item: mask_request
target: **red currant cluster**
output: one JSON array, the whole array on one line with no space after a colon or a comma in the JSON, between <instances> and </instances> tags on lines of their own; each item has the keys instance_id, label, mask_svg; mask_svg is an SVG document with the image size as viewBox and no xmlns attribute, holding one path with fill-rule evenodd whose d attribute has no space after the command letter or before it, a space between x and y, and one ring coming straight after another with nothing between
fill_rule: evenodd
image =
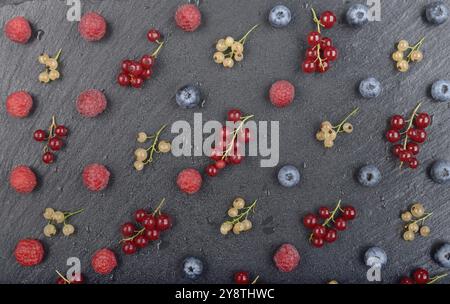
<instances>
[{"instance_id":1,"label":"red currant cluster","mask_svg":"<svg viewBox=\"0 0 450 304\"><path fill-rule=\"evenodd\" d=\"M67 285L74 284L76 285L85 283L85 280L83 274L80 273L80 274L74 276L73 279L70 280L64 276L58 271L56 270L58 277L56 281L56 284L59 285Z\"/></svg>"},{"instance_id":2,"label":"red currant cluster","mask_svg":"<svg viewBox=\"0 0 450 304\"><path fill-rule=\"evenodd\" d=\"M431 278L430 277L429 273L426 269L420 268L419 268L414 271L412 278L410 277L404 277L400 280L400 284L408 285L415 284L432 284L447 276L449 274L444 274Z\"/></svg>"},{"instance_id":3,"label":"red currant cluster","mask_svg":"<svg viewBox=\"0 0 450 304\"><path fill-rule=\"evenodd\" d=\"M310 47L306 51L305 58L302 63L302 70L306 73L315 73L313 72L324 73L330 70L331 62L337 60L338 54L337 48L333 46L333 42L331 38L321 36L321 28L330 29L333 27L337 20L337 19L334 13L330 11L323 12L319 19L314 9L312 9L313 19L317 26L317 31L310 32L307 37L307 42Z\"/></svg>"},{"instance_id":4,"label":"red currant cluster","mask_svg":"<svg viewBox=\"0 0 450 304\"><path fill-rule=\"evenodd\" d=\"M66 137L68 133L68 129L63 125L57 125L55 117L53 115L52 120L52 124L50 125L48 133L42 129L35 131L33 137L38 142L42 142L46 141L47 142L43 150L44 154L43 153L42 159L45 164L52 164L55 159L55 155L52 151L58 151L62 149L64 143L62 139Z\"/></svg>"},{"instance_id":5,"label":"red currant cluster","mask_svg":"<svg viewBox=\"0 0 450 304\"><path fill-rule=\"evenodd\" d=\"M425 130L431 123L431 119L428 113L417 113L421 105L420 103L414 110L410 119L406 120L400 115L394 115L391 119L390 125L391 129L386 134L386 139L391 143L395 144L392 150L393 154L400 159L401 163L407 163L411 169L416 169L419 165L417 157L420 151L419 144L423 144L427 138L427 134ZM403 144L396 144L402 140L402 135L404 135Z\"/></svg>"},{"instance_id":6,"label":"red currant cluster","mask_svg":"<svg viewBox=\"0 0 450 304\"><path fill-rule=\"evenodd\" d=\"M164 198L159 205L154 211L153 213L148 213L144 210L140 209L135 212L134 218L137 223L143 227L138 229L135 224L130 222L126 223L121 226L121 233L125 238L120 241L123 243L122 250L126 255L131 255L137 252L137 249L145 248L152 241L157 241L160 237L160 233L171 228L172 224L172 220L170 216L161 212L161 209L164 204L165 200Z\"/></svg>"},{"instance_id":7,"label":"red currant cluster","mask_svg":"<svg viewBox=\"0 0 450 304\"><path fill-rule=\"evenodd\" d=\"M245 128L245 123L250 119L254 117L254 115L243 116L242 112L237 109L233 109L228 112L227 119L227 125L223 127L220 133L219 142L216 142L215 147L212 149L210 157L215 163L206 167L206 174L211 177L217 176L220 170L224 169L229 164L237 165L241 163L244 158L241 145L244 145L252 140L251 132L249 128ZM228 124L234 124L234 128L230 128Z\"/></svg>"},{"instance_id":8,"label":"red currant cluster","mask_svg":"<svg viewBox=\"0 0 450 304\"><path fill-rule=\"evenodd\" d=\"M250 276L249 272L243 271L239 271L234 274L234 282L237 284L243 285L254 284L258 281L259 277L258 275L253 281L250 281Z\"/></svg>"},{"instance_id":9,"label":"red currant cluster","mask_svg":"<svg viewBox=\"0 0 450 304\"><path fill-rule=\"evenodd\" d=\"M341 207L341 202L340 200L333 211L324 206L320 208L317 216L313 214L309 214L303 218L303 223L305 227L312 230L310 241L313 246L317 248L323 247L327 243L334 243L337 239L337 235L338 231L343 231L347 229L348 225L348 221L355 219L356 215L356 209L351 206ZM339 211L341 213L341 217L336 217ZM319 223L320 219L324 222L321 224Z\"/></svg>"},{"instance_id":10,"label":"red currant cluster","mask_svg":"<svg viewBox=\"0 0 450 304\"><path fill-rule=\"evenodd\" d=\"M160 32L155 29L152 29L148 31L147 37L149 41L158 44L158 48L150 55L145 55L138 61L128 60L124 60L121 64L121 72L119 75L117 80L119 85L126 87L130 86L134 88L141 88L146 80L150 79L153 73L153 67L155 64L157 56L164 44L164 41L160 41L161 37Z\"/></svg>"}]
</instances>

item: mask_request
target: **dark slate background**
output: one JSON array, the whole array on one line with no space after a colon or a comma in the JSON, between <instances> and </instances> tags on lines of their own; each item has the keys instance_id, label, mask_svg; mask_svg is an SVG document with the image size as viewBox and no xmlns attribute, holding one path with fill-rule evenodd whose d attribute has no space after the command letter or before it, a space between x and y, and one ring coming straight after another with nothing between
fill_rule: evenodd
<instances>
[{"instance_id":1,"label":"dark slate background","mask_svg":"<svg viewBox=\"0 0 450 304\"><path fill-rule=\"evenodd\" d=\"M382 20L358 29L347 27L342 18L350 3L343 1L283 1L293 12L294 20L286 29L272 29L266 20L269 9L280 1L269 0L225 1L211 0L202 2L203 24L196 33L185 33L176 28L173 18L176 7L184 1L83 1L83 11L96 10L108 20L108 37L99 43L87 43L78 35L77 24L66 21L66 1L15 1L1 1L0 16L2 27L11 16L24 15L31 21L36 38L26 45L14 44L4 37L0 38L1 93L0 214L0 283L53 283L56 278L55 269L66 271L65 260L73 256L81 258L83 271L91 283L189 283L181 274L181 261L188 255L200 256L208 266L199 283L231 283L233 271L247 270L267 283L323 283L334 278L343 283L366 283L366 268L362 259L365 249L373 245L382 246L388 254L389 263L382 273L384 283L392 283L417 267L426 267L433 273L444 272L432 261L431 253L438 244L449 240L450 188L432 183L426 173L434 159L449 157L449 105L434 103L429 96L429 87L436 79L449 77L449 22L436 28L423 20L423 6L430 1L382 0ZM205 120L224 120L227 110L235 106L256 115L257 120L279 120L281 125L280 166L288 163L301 167L302 181L299 187L289 190L279 187L276 178L276 168L260 168L258 158L247 159L243 165L226 170L217 178L206 180L200 193L188 197L176 189L175 178L178 172L187 167L202 169L209 163L207 157L179 158L164 154L141 174L132 169L136 132L153 132L161 126L182 119L192 121L194 112L178 108L174 101L175 90L188 83L198 83L207 99L202 112ZM420 158L422 165L417 171L399 170L383 137L389 116L396 113L408 115L419 100L424 102L423 109L433 115L433 126ZM167 198L166 211L175 218L175 225L158 246L154 244L134 256L123 256L118 245L120 224L130 220L135 209L156 205L163 197ZM326 75L306 75L299 71L299 58L304 55L306 34L314 29L309 10L311 4L319 11L331 9L340 17L339 25L327 32L340 50L340 59ZM335 244L319 250L308 245L308 232L300 223L301 217L323 205L332 207L339 199L358 208L359 216ZM144 37L150 27L157 27L168 36L167 44L158 60L155 76L142 90L123 89L115 81L121 59L139 57L153 47ZM233 198L238 195L250 200L259 199L253 230L237 237L220 235L218 229ZM48 127L52 114L71 129L69 138L55 165L47 166L41 163L41 145L32 140L33 130ZM257 22L263 25L249 37L244 61L231 70L225 70L212 61L214 41L227 35L239 37ZM402 240L401 211L417 200L435 215L429 220L433 235L407 243ZM326 151L313 136L323 120L338 121L357 106L362 110L354 120L355 134L338 138L335 149ZM66 238L61 235L48 240L41 232L46 223L41 214L46 207L65 210L87 209L71 221L78 228L75 236ZM424 36L426 40L424 48L425 59L405 74L397 73L390 58L396 42L403 38L415 43ZM36 268L22 268L14 260L13 251L18 240L28 237L42 239L46 249L46 260ZM104 90L109 102L105 113L96 119L84 119L76 112L75 101L78 94L89 88ZM91 193L82 186L81 169L92 161L105 164L113 174L109 187L103 193ZM39 176L39 188L30 195L17 195L8 185L8 173L18 164L30 165ZM38 84L37 77L42 68L36 59L41 52L55 53L62 47L62 80L48 85ZM4 104L6 97L15 90L27 90L34 96L35 106L30 117L20 120L7 116ZM287 109L276 109L268 102L267 93L271 83L279 79L287 79L296 85L297 93L295 103ZM276 248L286 242L294 244L301 254L301 264L293 273L282 274L274 266L271 259ZM110 277L97 275L91 270L90 259L95 250L104 247L114 248L119 259L119 266ZM379 166L385 178L374 190L360 187L353 178L359 166L370 163ZM374 100L364 100L357 95L358 82L369 76L378 77L385 88L382 96Z\"/></svg>"}]
</instances>

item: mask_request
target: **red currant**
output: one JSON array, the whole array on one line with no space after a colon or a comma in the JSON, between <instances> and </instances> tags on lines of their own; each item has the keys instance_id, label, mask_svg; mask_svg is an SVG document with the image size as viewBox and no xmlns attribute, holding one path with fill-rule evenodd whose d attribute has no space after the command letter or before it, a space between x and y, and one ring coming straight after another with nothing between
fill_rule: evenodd
<instances>
[{"instance_id":1,"label":"red currant","mask_svg":"<svg viewBox=\"0 0 450 304\"><path fill-rule=\"evenodd\" d=\"M343 218L340 217L340 218L335 219L334 224L335 228L339 231L343 231L347 229L347 221Z\"/></svg>"},{"instance_id":2,"label":"red currant","mask_svg":"<svg viewBox=\"0 0 450 304\"><path fill-rule=\"evenodd\" d=\"M68 129L64 126L62 125L60 125L55 128L55 134L60 137L66 137L68 133Z\"/></svg>"},{"instance_id":3,"label":"red currant","mask_svg":"<svg viewBox=\"0 0 450 304\"><path fill-rule=\"evenodd\" d=\"M127 241L123 244L122 248L122 251L127 255L131 255L135 253L136 253L137 249L133 242L131 241Z\"/></svg>"},{"instance_id":4,"label":"red currant","mask_svg":"<svg viewBox=\"0 0 450 304\"><path fill-rule=\"evenodd\" d=\"M227 165L225 161L221 159L217 161L216 160L215 166L216 168L220 170L220 169L224 169L226 166Z\"/></svg>"},{"instance_id":5,"label":"red currant","mask_svg":"<svg viewBox=\"0 0 450 304\"><path fill-rule=\"evenodd\" d=\"M323 247L325 243L324 242L323 238L319 237L313 236L311 240L311 243L314 247L319 248Z\"/></svg>"},{"instance_id":6,"label":"red currant","mask_svg":"<svg viewBox=\"0 0 450 304\"><path fill-rule=\"evenodd\" d=\"M249 128L244 128L246 129L241 130L238 135L238 141L244 143L249 143L253 139L251 131Z\"/></svg>"},{"instance_id":7,"label":"red currant","mask_svg":"<svg viewBox=\"0 0 450 304\"><path fill-rule=\"evenodd\" d=\"M314 73L316 70L316 64L314 60L312 59L307 59L302 62L302 69L304 73L309 73L307 74Z\"/></svg>"},{"instance_id":8,"label":"red currant","mask_svg":"<svg viewBox=\"0 0 450 304\"><path fill-rule=\"evenodd\" d=\"M143 86L144 82L143 78L139 77L132 77L130 81L131 86L134 88L141 88Z\"/></svg>"},{"instance_id":9,"label":"red currant","mask_svg":"<svg viewBox=\"0 0 450 304\"><path fill-rule=\"evenodd\" d=\"M242 114L240 110L236 109L233 109L229 111L227 117L228 117L228 121L237 122L241 120L241 118Z\"/></svg>"},{"instance_id":10,"label":"red currant","mask_svg":"<svg viewBox=\"0 0 450 304\"><path fill-rule=\"evenodd\" d=\"M326 234L326 228L324 226L320 225L317 225L313 228L312 233L313 235L319 238L323 238Z\"/></svg>"},{"instance_id":11,"label":"red currant","mask_svg":"<svg viewBox=\"0 0 450 304\"><path fill-rule=\"evenodd\" d=\"M155 217L151 214L148 215L147 214L142 222L142 224L146 230L150 230L155 229L156 225L156 221Z\"/></svg>"},{"instance_id":12,"label":"red currant","mask_svg":"<svg viewBox=\"0 0 450 304\"><path fill-rule=\"evenodd\" d=\"M134 225L131 223L126 223L121 226L121 232L124 237L130 237L134 234L136 229Z\"/></svg>"},{"instance_id":13,"label":"red currant","mask_svg":"<svg viewBox=\"0 0 450 304\"><path fill-rule=\"evenodd\" d=\"M56 281L56 284L59 285L64 285L69 284L66 280L61 277L58 277Z\"/></svg>"},{"instance_id":14,"label":"red currant","mask_svg":"<svg viewBox=\"0 0 450 304\"><path fill-rule=\"evenodd\" d=\"M386 134L386 138L389 142L394 143L398 142L400 139L400 133L396 130L390 129Z\"/></svg>"},{"instance_id":15,"label":"red currant","mask_svg":"<svg viewBox=\"0 0 450 304\"><path fill-rule=\"evenodd\" d=\"M336 48L332 46L325 48L323 52L325 58L330 61L334 61L336 60L338 56L338 52Z\"/></svg>"},{"instance_id":16,"label":"red currant","mask_svg":"<svg viewBox=\"0 0 450 304\"><path fill-rule=\"evenodd\" d=\"M417 169L419 165L419 163L417 159L415 158L411 158L408 162L409 167L412 169Z\"/></svg>"},{"instance_id":17,"label":"red currant","mask_svg":"<svg viewBox=\"0 0 450 304\"><path fill-rule=\"evenodd\" d=\"M120 73L117 79L118 84L121 86L125 87L130 85L130 77L125 73Z\"/></svg>"},{"instance_id":18,"label":"red currant","mask_svg":"<svg viewBox=\"0 0 450 304\"><path fill-rule=\"evenodd\" d=\"M47 137L47 133L43 130L38 130L34 132L33 137L36 141L41 142L45 141L46 137Z\"/></svg>"},{"instance_id":19,"label":"red currant","mask_svg":"<svg viewBox=\"0 0 450 304\"><path fill-rule=\"evenodd\" d=\"M147 214L146 214L145 210L141 209L140 209L136 211L134 216L136 221L136 222L141 223L143 222L146 217Z\"/></svg>"},{"instance_id":20,"label":"red currant","mask_svg":"<svg viewBox=\"0 0 450 304\"><path fill-rule=\"evenodd\" d=\"M403 129L404 128L406 123L404 118L400 115L394 115L391 119L390 126L391 124L392 129L393 129L398 131Z\"/></svg>"},{"instance_id":21,"label":"red currant","mask_svg":"<svg viewBox=\"0 0 450 304\"><path fill-rule=\"evenodd\" d=\"M308 44L313 47L320 43L321 39L321 37L320 33L313 31L308 34L307 39Z\"/></svg>"},{"instance_id":22,"label":"red currant","mask_svg":"<svg viewBox=\"0 0 450 304\"><path fill-rule=\"evenodd\" d=\"M142 73L141 77L146 80L151 78L152 74L153 74L153 70L150 68L148 69L144 69L143 73Z\"/></svg>"},{"instance_id":23,"label":"red currant","mask_svg":"<svg viewBox=\"0 0 450 304\"><path fill-rule=\"evenodd\" d=\"M125 60L123 61L122 61L121 65L122 71L128 73L129 71L129 67L132 63L133 65L133 61L129 60Z\"/></svg>"},{"instance_id":24,"label":"red currant","mask_svg":"<svg viewBox=\"0 0 450 304\"><path fill-rule=\"evenodd\" d=\"M306 56L304 56L308 59L316 60L318 56L318 52L316 47L311 47L306 50Z\"/></svg>"},{"instance_id":25,"label":"red currant","mask_svg":"<svg viewBox=\"0 0 450 304\"><path fill-rule=\"evenodd\" d=\"M320 23L327 29L329 29L333 27L337 20L337 19L334 13L330 11L324 11L320 17Z\"/></svg>"},{"instance_id":26,"label":"red currant","mask_svg":"<svg viewBox=\"0 0 450 304\"><path fill-rule=\"evenodd\" d=\"M330 64L328 60L325 59L320 62L322 63L318 63L316 66L316 71L319 73L323 73L327 72L330 68Z\"/></svg>"},{"instance_id":27,"label":"red currant","mask_svg":"<svg viewBox=\"0 0 450 304\"><path fill-rule=\"evenodd\" d=\"M150 29L147 34L147 37L150 42L156 42L161 39L161 35L159 31L155 29Z\"/></svg>"},{"instance_id":28,"label":"red currant","mask_svg":"<svg viewBox=\"0 0 450 304\"><path fill-rule=\"evenodd\" d=\"M398 144L394 146L392 151L395 156L399 157L400 153L404 151L403 146L399 144Z\"/></svg>"},{"instance_id":29,"label":"red currant","mask_svg":"<svg viewBox=\"0 0 450 304\"><path fill-rule=\"evenodd\" d=\"M45 153L44 153L42 157L42 161L46 164L52 164L54 162L54 158L55 158L53 153L51 152L47 152Z\"/></svg>"},{"instance_id":30,"label":"red currant","mask_svg":"<svg viewBox=\"0 0 450 304\"><path fill-rule=\"evenodd\" d=\"M140 63L144 69L149 69L153 66L155 62L155 58L153 56L149 55L145 55L141 58Z\"/></svg>"},{"instance_id":31,"label":"red currant","mask_svg":"<svg viewBox=\"0 0 450 304\"><path fill-rule=\"evenodd\" d=\"M411 142L407 144L406 149L406 150L410 152L414 155L418 155L420 151L419 145L413 142Z\"/></svg>"},{"instance_id":32,"label":"red currant","mask_svg":"<svg viewBox=\"0 0 450 304\"><path fill-rule=\"evenodd\" d=\"M249 274L250 273L241 271L234 274L234 280L236 284L249 284L250 282Z\"/></svg>"},{"instance_id":33,"label":"red currant","mask_svg":"<svg viewBox=\"0 0 450 304\"><path fill-rule=\"evenodd\" d=\"M152 230L145 230L143 235L144 235L145 238L150 241L155 241L159 239L159 231L155 229L150 229Z\"/></svg>"},{"instance_id":34,"label":"red currant","mask_svg":"<svg viewBox=\"0 0 450 304\"><path fill-rule=\"evenodd\" d=\"M400 280L400 284L406 285L410 285L415 284L414 280L408 277L404 277Z\"/></svg>"},{"instance_id":35,"label":"red currant","mask_svg":"<svg viewBox=\"0 0 450 304\"><path fill-rule=\"evenodd\" d=\"M400 153L399 158L401 162L409 162L412 157L412 153L407 151L404 151Z\"/></svg>"},{"instance_id":36,"label":"red currant","mask_svg":"<svg viewBox=\"0 0 450 304\"><path fill-rule=\"evenodd\" d=\"M148 245L149 241L144 235L138 235L133 241L134 245L138 248L144 248Z\"/></svg>"},{"instance_id":37,"label":"red currant","mask_svg":"<svg viewBox=\"0 0 450 304\"><path fill-rule=\"evenodd\" d=\"M213 177L217 176L219 172L217 168L216 169L215 165L210 165L208 166L207 166L206 170L206 174L211 177Z\"/></svg>"},{"instance_id":38,"label":"red currant","mask_svg":"<svg viewBox=\"0 0 450 304\"><path fill-rule=\"evenodd\" d=\"M426 113L419 113L416 118L414 122L415 126L420 129L424 129L428 127L430 125L431 121L431 120L430 116Z\"/></svg>"},{"instance_id":39,"label":"red currant","mask_svg":"<svg viewBox=\"0 0 450 304\"><path fill-rule=\"evenodd\" d=\"M347 206L343 208L343 216L344 220L348 221L350 220L354 220L356 217L356 209L354 207L350 206Z\"/></svg>"},{"instance_id":40,"label":"red currant","mask_svg":"<svg viewBox=\"0 0 450 304\"><path fill-rule=\"evenodd\" d=\"M142 65L141 64L137 62L134 62L129 66L128 71L132 76L138 77L142 75L144 69Z\"/></svg>"},{"instance_id":41,"label":"red currant","mask_svg":"<svg viewBox=\"0 0 450 304\"><path fill-rule=\"evenodd\" d=\"M421 129L417 129L416 131L416 135L412 138L415 142L419 143L423 143L425 142L427 138L427 134L425 130Z\"/></svg>"},{"instance_id":42,"label":"red currant","mask_svg":"<svg viewBox=\"0 0 450 304\"><path fill-rule=\"evenodd\" d=\"M221 148L215 148L211 150L210 158L213 160L217 161L221 160L223 156L223 152Z\"/></svg>"},{"instance_id":43,"label":"red currant","mask_svg":"<svg viewBox=\"0 0 450 304\"><path fill-rule=\"evenodd\" d=\"M327 37L323 37L320 42L320 47L322 50L328 47L331 47L333 44L332 39Z\"/></svg>"},{"instance_id":44,"label":"red currant","mask_svg":"<svg viewBox=\"0 0 450 304\"><path fill-rule=\"evenodd\" d=\"M332 243L336 241L337 239L337 231L334 229L330 228L329 230L328 228L326 234L324 238L325 242L330 243Z\"/></svg>"},{"instance_id":45,"label":"red currant","mask_svg":"<svg viewBox=\"0 0 450 304\"><path fill-rule=\"evenodd\" d=\"M324 219L328 219L330 216L330 210L326 207L322 207L318 209L320 210L319 211L318 213L320 218Z\"/></svg>"},{"instance_id":46,"label":"red currant","mask_svg":"<svg viewBox=\"0 0 450 304\"><path fill-rule=\"evenodd\" d=\"M315 215L311 214L307 214L303 219L303 225L307 228L309 229L313 229L318 223L318 219Z\"/></svg>"},{"instance_id":47,"label":"red currant","mask_svg":"<svg viewBox=\"0 0 450 304\"><path fill-rule=\"evenodd\" d=\"M61 139L54 137L50 139L48 145L52 151L58 151L62 149L63 143Z\"/></svg>"},{"instance_id":48,"label":"red currant","mask_svg":"<svg viewBox=\"0 0 450 304\"><path fill-rule=\"evenodd\" d=\"M241 155L239 155L235 153L236 154L231 155L229 158L232 164L234 165L238 165L243 161L244 157Z\"/></svg>"},{"instance_id":49,"label":"red currant","mask_svg":"<svg viewBox=\"0 0 450 304\"><path fill-rule=\"evenodd\" d=\"M413 277L414 281L418 284L425 284L429 282L429 274L427 270L420 268L413 273Z\"/></svg>"},{"instance_id":50,"label":"red currant","mask_svg":"<svg viewBox=\"0 0 450 304\"><path fill-rule=\"evenodd\" d=\"M170 229L172 225L170 216L166 214L162 214L156 217L156 229L159 231L164 231Z\"/></svg>"}]
</instances>

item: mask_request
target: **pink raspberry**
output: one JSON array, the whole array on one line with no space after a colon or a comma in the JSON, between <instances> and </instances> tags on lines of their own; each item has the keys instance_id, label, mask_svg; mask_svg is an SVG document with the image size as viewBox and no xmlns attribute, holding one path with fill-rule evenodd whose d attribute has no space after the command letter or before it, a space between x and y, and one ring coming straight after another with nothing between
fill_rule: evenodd
<instances>
[{"instance_id":1,"label":"pink raspberry","mask_svg":"<svg viewBox=\"0 0 450 304\"><path fill-rule=\"evenodd\" d=\"M92 258L91 263L92 266L95 272L99 274L105 275L109 274L116 268L117 264L117 260L115 255L114 252L109 249L105 248L104 248L95 252Z\"/></svg>"},{"instance_id":2,"label":"pink raspberry","mask_svg":"<svg viewBox=\"0 0 450 304\"><path fill-rule=\"evenodd\" d=\"M282 272L290 272L294 270L298 265L300 261L300 256L297 250L293 245L289 244L283 244L277 251L274 256L273 259L277 268Z\"/></svg>"},{"instance_id":3,"label":"pink raspberry","mask_svg":"<svg viewBox=\"0 0 450 304\"><path fill-rule=\"evenodd\" d=\"M27 193L31 193L37 185L37 179L35 173L27 166L22 165L13 169L10 175L9 179L11 187L17 192L26 194Z\"/></svg>"},{"instance_id":4,"label":"pink raspberry","mask_svg":"<svg viewBox=\"0 0 450 304\"><path fill-rule=\"evenodd\" d=\"M43 246L40 241L32 239L25 239L19 241L16 246L14 254L17 262L21 265L26 267L33 266L40 264L44 257L45 252Z\"/></svg>"},{"instance_id":5,"label":"pink raspberry","mask_svg":"<svg viewBox=\"0 0 450 304\"><path fill-rule=\"evenodd\" d=\"M99 14L95 12L89 12L84 14L80 20L78 29L82 37L87 41L91 42L101 40L105 36L107 29L107 25L105 19Z\"/></svg>"},{"instance_id":6,"label":"pink raspberry","mask_svg":"<svg viewBox=\"0 0 450 304\"><path fill-rule=\"evenodd\" d=\"M91 191L97 192L103 190L107 187L109 180L110 176L110 172L108 171L106 167L100 164L90 164L84 168L82 175L84 185Z\"/></svg>"},{"instance_id":7,"label":"pink raspberry","mask_svg":"<svg viewBox=\"0 0 450 304\"><path fill-rule=\"evenodd\" d=\"M177 178L177 184L180 190L188 194L193 194L199 191L201 187L202 183L202 177L200 173L195 169L190 168L184 170L180 172Z\"/></svg>"},{"instance_id":8,"label":"pink raspberry","mask_svg":"<svg viewBox=\"0 0 450 304\"><path fill-rule=\"evenodd\" d=\"M6 109L9 114L13 117L20 118L24 118L28 116L30 112L33 105L33 100L30 94L25 91L19 91L13 93L7 97L6 102Z\"/></svg>"},{"instance_id":9,"label":"pink raspberry","mask_svg":"<svg viewBox=\"0 0 450 304\"><path fill-rule=\"evenodd\" d=\"M201 13L197 6L193 4L186 4L179 6L176 12L175 16L175 20L178 27L187 32L192 32L196 30L200 26L201 22L201 17L202 19Z\"/></svg>"},{"instance_id":10,"label":"pink raspberry","mask_svg":"<svg viewBox=\"0 0 450 304\"><path fill-rule=\"evenodd\" d=\"M10 19L7 23L4 28L4 32L7 38L14 42L24 44L28 42L32 35L32 32L30 24L26 18L21 16Z\"/></svg>"},{"instance_id":11,"label":"pink raspberry","mask_svg":"<svg viewBox=\"0 0 450 304\"><path fill-rule=\"evenodd\" d=\"M279 108L285 107L292 103L293 100L295 96L295 88L289 81L283 80L281 80L276 82L271 86L269 94L270 100L273 105Z\"/></svg>"},{"instance_id":12,"label":"pink raspberry","mask_svg":"<svg viewBox=\"0 0 450 304\"><path fill-rule=\"evenodd\" d=\"M92 89L84 92L79 95L77 99L76 105L78 112L82 115L86 117L91 118L95 117L102 113L107 107L107 101L105 95L99 90Z\"/></svg>"}]
</instances>

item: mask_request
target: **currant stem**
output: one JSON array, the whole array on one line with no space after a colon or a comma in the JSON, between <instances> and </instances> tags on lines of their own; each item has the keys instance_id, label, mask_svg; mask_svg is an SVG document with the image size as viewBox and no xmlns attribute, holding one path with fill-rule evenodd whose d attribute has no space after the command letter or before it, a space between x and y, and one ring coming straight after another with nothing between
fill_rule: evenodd
<instances>
[{"instance_id":1,"label":"currant stem","mask_svg":"<svg viewBox=\"0 0 450 304\"><path fill-rule=\"evenodd\" d=\"M65 218L64 220L65 220L75 215L82 213L84 211L84 207L83 209L81 209L77 211L69 213L66 212L65 214L64 212Z\"/></svg>"},{"instance_id":2,"label":"currant stem","mask_svg":"<svg viewBox=\"0 0 450 304\"><path fill-rule=\"evenodd\" d=\"M71 284L71 282L57 270L55 270L59 277L61 277L67 284Z\"/></svg>"},{"instance_id":3,"label":"currant stem","mask_svg":"<svg viewBox=\"0 0 450 304\"><path fill-rule=\"evenodd\" d=\"M316 13L314 9L315 8L311 8L311 9L313 16L313 21L316 23L317 27L317 31L320 35L321 31L321 26L323 26L323 25L318 18Z\"/></svg>"},{"instance_id":4,"label":"currant stem","mask_svg":"<svg viewBox=\"0 0 450 304\"><path fill-rule=\"evenodd\" d=\"M222 160L223 160L227 157L232 150L233 150L235 141L239 133L242 129L246 122L250 119L254 117L254 115L250 115L243 117L243 118L240 123L238 128L234 130L232 134L233 134L231 142L228 145L227 149L224 154L223 153Z\"/></svg>"},{"instance_id":5,"label":"currant stem","mask_svg":"<svg viewBox=\"0 0 450 304\"><path fill-rule=\"evenodd\" d=\"M259 278L260 278L259 274L252 282L251 285L252 285L256 284Z\"/></svg>"},{"instance_id":6,"label":"currant stem","mask_svg":"<svg viewBox=\"0 0 450 304\"><path fill-rule=\"evenodd\" d=\"M425 223L423 222L434 214L432 213L427 213L429 214L425 214L427 215L410 223L406 226L405 227L406 229L408 225L411 224L415 224L421 222L422 222L423 225Z\"/></svg>"},{"instance_id":7,"label":"currant stem","mask_svg":"<svg viewBox=\"0 0 450 304\"><path fill-rule=\"evenodd\" d=\"M448 273L447 273L440 275L433 278L431 278L431 280L426 284L433 284L438 281L448 276Z\"/></svg>"},{"instance_id":8,"label":"currant stem","mask_svg":"<svg viewBox=\"0 0 450 304\"><path fill-rule=\"evenodd\" d=\"M245 44L247 38L249 34L255 30L259 25L260 24L256 24L237 42L239 42L243 44Z\"/></svg>"},{"instance_id":9,"label":"currant stem","mask_svg":"<svg viewBox=\"0 0 450 304\"><path fill-rule=\"evenodd\" d=\"M140 235L145 231L145 228L143 228L137 231L136 232L134 235L128 238L122 239L120 242L132 241L135 238Z\"/></svg>"},{"instance_id":10,"label":"currant stem","mask_svg":"<svg viewBox=\"0 0 450 304\"><path fill-rule=\"evenodd\" d=\"M411 60L411 55L413 51L419 50L422 45L423 45L425 38L424 36L417 44L412 47L410 47L411 51L408 55L407 58L409 63Z\"/></svg>"},{"instance_id":11,"label":"currant stem","mask_svg":"<svg viewBox=\"0 0 450 304\"><path fill-rule=\"evenodd\" d=\"M415 108L413 111L413 113L408 121L409 121L408 126L405 132L405 137L403 145L403 149L405 149L406 150L409 138L408 134L407 136L408 131L412 128L413 123L418 111L420 108L422 104L423 103L419 103ZM402 161L400 164L400 168L402 167L403 163Z\"/></svg>"},{"instance_id":12,"label":"currant stem","mask_svg":"<svg viewBox=\"0 0 450 304\"><path fill-rule=\"evenodd\" d=\"M339 201L336 207L332 212L330 216L322 225L322 226L326 226L330 223L328 222L334 221L334 217L336 214L339 209L340 211L340 208L342 200L339 200Z\"/></svg>"},{"instance_id":13,"label":"currant stem","mask_svg":"<svg viewBox=\"0 0 450 304\"><path fill-rule=\"evenodd\" d=\"M162 200L155 210L154 209L153 216L157 215L155 214L157 213L161 214L161 212L160 211L164 204L166 199L164 197Z\"/></svg>"},{"instance_id":14,"label":"currant stem","mask_svg":"<svg viewBox=\"0 0 450 304\"><path fill-rule=\"evenodd\" d=\"M55 60L59 61L58 60L62 52L62 49L60 49L55 57Z\"/></svg>"},{"instance_id":15,"label":"currant stem","mask_svg":"<svg viewBox=\"0 0 450 304\"><path fill-rule=\"evenodd\" d=\"M150 148L147 149L147 151L151 151L150 152L148 160L143 164L148 164L152 162L153 162L153 155L155 152L159 152L157 150L157 145L159 141L159 137L161 133L166 127L166 125L163 125L157 132L157 133L153 135L153 142Z\"/></svg>"},{"instance_id":16,"label":"currant stem","mask_svg":"<svg viewBox=\"0 0 450 304\"><path fill-rule=\"evenodd\" d=\"M165 43L164 41L161 42L157 41L157 42L159 45L157 49L151 54L152 57L157 58L158 55L162 48Z\"/></svg>"},{"instance_id":17,"label":"currant stem","mask_svg":"<svg viewBox=\"0 0 450 304\"><path fill-rule=\"evenodd\" d=\"M332 128L337 130L336 131L336 132L340 132L343 126L350 118L358 113L359 109L359 107L356 108L349 114L347 116L340 124Z\"/></svg>"},{"instance_id":18,"label":"currant stem","mask_svg":"<svg viewBox=\"0 0 450 304\"><path fill-rule=\"evenodd\" d=\"M255 207L258 200L255 200L250 206L245 208L245 211L240 214L240 215L233 219L230 223L234 225L235 223L240 222L241 219L245 216L247 217L249 213L253 208L253 211Z\"/></svg>"}]
</instances>

